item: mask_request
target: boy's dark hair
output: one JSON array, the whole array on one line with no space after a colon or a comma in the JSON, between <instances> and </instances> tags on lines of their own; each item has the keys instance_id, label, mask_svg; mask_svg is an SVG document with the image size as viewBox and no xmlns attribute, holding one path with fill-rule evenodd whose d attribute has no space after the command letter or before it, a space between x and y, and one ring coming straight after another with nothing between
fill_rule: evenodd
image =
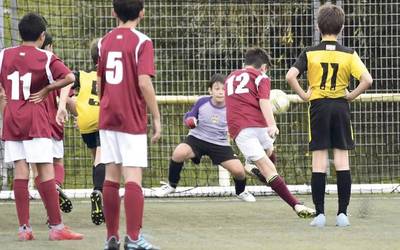
<instances>
[{"instance_id":1,"label":"boy's dark hair","mask_svg":"<svg viewBox=\"0 0 400 250\"><path fill-rule=\"evenodd\" d=\"M144 0L113 0L113 5L114 11L119 19L124 23L128 21L136 20L139 16L140 11L143 10L144 6Z\"/></svg>"},{"instance_id":2,"label":"boy's dark hair","mask_svg":"<svg viewBox=\"0 0 400 250\"><path fill-rule=\"evenodd\" d=\"M28 13L21 19L18 25L19 32L22 40L25 41L37 41L42 33L42 32L46 31L47 22L46 21L43 17L35 13Z\"/></svg>"},{"instance_id":3,"label":"boy's dark hair","mask_svg":"<svg viewBox=\"0 0 400 250\"><path fill-rule=\"evenodd\" d=\"M261 48L251 48L247 50L245 54L245 65L250 65L256 67L254 68L259 68L264 64L265 64L269 67L272 66L272 60L268 53L263 49Z\"/></svg>"},{"instance_id":4,"label":"boy's dark hair","mask_svg":"<svg viewBox=\"0 0 400 250\"><path fill-rule=\"evenodd\" d=\"M91 57L93 61L94 64L97 65L99 56L98 45L98 41L99 43L100 38L96 38L94 39L93 39L90 45L90 49Z\"/></svg>"},{"instance_id":5,"label":"boy's dark hair","mask_svg":"<svg viewBox=\"0 0 400 250\"><path fill-rule=\"evenodd\" d=\"M42 49L46 49L44 48L48 45L52 45L53 43L53 39L52 35L51 35L47 32L45 32L45 39L41 48Z\"/></svg>"},{"instance_id":6,"label":"boy's dark hair","mask_svg":"<svg viewBox=\"0 0 400 250\"><path fill-rule=\"evenodd\" d=\"M345 14L342 8L338 6L334 5L330 3L326 3L319 8L318 13L317 19L318 27L320 31L323 35L338 35L340 32L344 24L345 20Z\"/></svg>"},{"instance_id":7,"label":"boy's dark hair","mask_svg":"<svg viewBox=\"0 0 400 250\"><path fill-rule=\"evenodd\" d=\"M225 79L225 75L217 73L213 75L212 75L209 81L207 86L208 88L212 88L213 84L217 82L219 82L223 84L224 84Z\"/></svg>"}]
</instances>

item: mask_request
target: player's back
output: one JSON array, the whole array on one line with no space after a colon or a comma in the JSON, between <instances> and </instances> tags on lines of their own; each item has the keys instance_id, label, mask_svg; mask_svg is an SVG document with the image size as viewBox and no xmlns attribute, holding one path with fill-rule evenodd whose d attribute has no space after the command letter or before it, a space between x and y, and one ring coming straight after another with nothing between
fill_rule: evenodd
<instances>
[{"instance_id":1,"label":"player's back","mask_svg":"<svg viewBox=\"0 0 400 250\"><path fill-rule=\"evenodd\" d=\"M366 69L356 52L352 49L342 45L334 40L324 40L319 44L305 49L294 65L299 69L301 73L306 70L308 71L307 76L309 84L312 89L312 94L310 100L322 98L337 98L344 97L346 89L350 81L351 75L358 79Z\"/></svg>"},{"instance_id":2,"label":"player's back","mask_svg":"<svg viewBox=\"0 0 400 250\"><path fill-rule=\"evenodd\" d=\"M248 127L267 127L267 125L260 108L259 101L261 99L268 99L270 91L270 79L263 73L253 68L244 68L233 72L226 78L225 85L225 96L228 126L230 134L234 139L241 130Z\"/></svg>"},{"instance_id":3,"label":"player's back","mask_svg":"<svg viewBox=\"0 0 400 250\"><path fill-rule=\"evenodd\" d=\"M99 98L97 92L97 74L95 71L87 72L83 71L79 71L78 78L79 76L79 92L77 96L76 103L76 109L78 114L77 121L78 126L81 133L85 134L94 132L98 130L99 114Z\"/></svg>"},{"instance_id":4,"label":"player's back","mask_svg":"<svg viewBox=\"0 0 400 250\"><path fill-rule=\"evenodd\" d=\"M50 129L48 125L49 116L47 114L44 102L36 104L28 101L30 94L39 91L48 84L53 81L53 76L49 66L54 55L50 52L38 49L32 46L21 46L7 48L1 51L0 56L0 80L5 90L7 100L7 104L4 111L4 115L3 140L25 140L37 137L50 137Z\"/></svg>"},{"instance_id":5,"label":"player's back","mask_svg":"<svg viewBox=\"0 0 400 250\"><path fill-rule=\"evenodd\" d=\"M154 76L154 63L153 46L151 40L144 34L134 29L126 28L115 28L99 41L99 51L100 58L98 68L98 74L101 78L100 117L99 128L109 130L138 134L146 133L147 129L147 116L146 105L139 86L139 74Z\"/></svg>"}]
</instances>

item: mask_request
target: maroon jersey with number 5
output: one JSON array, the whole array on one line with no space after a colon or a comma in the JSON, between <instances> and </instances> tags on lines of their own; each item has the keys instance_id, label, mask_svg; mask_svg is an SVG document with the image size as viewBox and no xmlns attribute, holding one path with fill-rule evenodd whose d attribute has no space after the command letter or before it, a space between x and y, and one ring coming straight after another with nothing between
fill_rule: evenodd
<instances>
[{"instance_id":1,"label":"maroon jersey with number 5","mask_svg":"<svg viewBox=\"0 0 400 250\"><path fill-rule=\"evenodd\" d=\"M242 129L252 127L267 127L267 124L261 111L259 103L259 99L269 99L270 91L270 79L264 73L252 68L244 68L233 72L225 79L225 95L227 119L228 129L231 137L236 139L236 137Z\"/></svg>"},{"instance_id":2,"label":"maroon jersey with number 5","mask_svg":"<svg viewBox=\"0 0 400 250\"><path fill-rule=\"evenodd\" d=\"M99 47L98 75L101 79L101 86L99 127L100 129L116 131L134 134L145 134L147 131L147 114L145 101L141 93L139 86L139 75L155 76L154 55L153 45L150 38L135 29L117 27L103 37L98 43Z\"/></svg>"},{"instance_id":3,"label":"maroon jersey with number 5","mask_svg":"<svg viewBox=\"0 0 400 250\"><path fill-rule=\"evenodd\" d=\"M0 53L0 81L5 91L7 102L4 112L3 131L2 140L14 141L29 140L33 138L51 138L51 131L48 114L44 102L36 104L28 101L30 94L39 91L48 84L65 77L70 71L59 58L49 51L42 50L32 46L21 45L15 47L3 49Z\"/></svg>"}]
</instances>

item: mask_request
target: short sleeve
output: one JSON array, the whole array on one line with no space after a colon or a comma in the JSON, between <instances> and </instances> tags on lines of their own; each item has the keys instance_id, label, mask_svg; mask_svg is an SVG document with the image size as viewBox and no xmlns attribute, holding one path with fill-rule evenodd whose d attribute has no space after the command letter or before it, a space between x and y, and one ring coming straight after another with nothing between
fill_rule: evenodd
<instances>
[{"instance_id":1,"label":"short sleeve","mask_svg":"<svg viewBox=\"0 0 400 250\"><path fill-rule=\"evenodd\" d=\"M366 72L368 72L368 70L364 64L361 60L357 53L358 52L354 52L352 57L351 68L351 75L358 80L359 80L362 74Z\"/></svg>"},{"instance_id":2,"label":"short sleeve","mask_svg":"<svg viewBox=\"0 0 400 250\"><path fill-rule=\"evenodd\" d=\"M67 74L71 73L70 69L57 57L58 56L52 55L50 63L50 70L52 73L53 78L55 81L64 78Z\"/></svg>"},{"instance_id":3,"label":"short sleeve","mask_svg":"<svg viewBox=\"0 0 400 250\"><path fill-rule=\"evenodd\" d=\"M148 75L152 77L155 76L154 54L153 44L151 40L146 40L141 46L141 47L139 51L137 66L138 64L138 75Z\"/></svg>"},{"instance_id":4,"label":"short sleeve","mask_svg":"<svg viewBox=\"0 0 400 250\"><path fill-rule=\"evenodd\" d=\"M307 59L306 50L303 50L297 59L293 66L294 67L298 69L300 73L298 74L300 75L306 71L307 71Z\"/></svg>"},{"instance_id":5,"label":"short sleeve","mask_svg":"<svg viewBox=\"0 0 400 250\"><path fill-rule=\"evenodd\" d=\"M270 94L270 90L271 82L269 78L265 76L263 76L259 81L257 88L258 93L258 98L261 99L269 99ZM257 83L257 78L256 81Z\"/></svg>"}]
</instances>

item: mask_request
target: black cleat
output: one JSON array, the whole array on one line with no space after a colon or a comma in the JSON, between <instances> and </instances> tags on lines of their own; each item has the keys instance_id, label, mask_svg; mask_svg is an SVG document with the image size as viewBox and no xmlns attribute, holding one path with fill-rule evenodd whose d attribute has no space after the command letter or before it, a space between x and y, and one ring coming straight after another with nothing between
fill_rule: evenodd
<instances>
[{"instance_id":1,"label":"black cleat","mask_svg":"<svg viewBox=\"0 0 400 250\"><path fill-rule=\"evenodd\" d=\"M258 180L267 185L268 185L268 183L265 177L261 174L260 170L256 167L256 165L246 162L244 167L247 173L248 173L253 176L257 177Z\"/></svg>"},{"instance_id":2,"label":"black cleat","mask_svg":"<svg viewBox=\"0 0 400 250\"><path fill-rule=\"evenodd\" d=\"M57 185L57 187L56 188L59 195L59 202L61 211L63 211L65 213L70 213L72 211L73 207L71 200L68 198L61 188Z\"/></svg>"},{"instance_id":3,"label":"black cleat","mask_svg":"<svg viewBox=\"0 0 400 250\"><path fill-rule=\"evenodd\" d=\"M92 222L96 225L101 225L105 220L103 210L102 198L102 194L100 191L96 190L94 190L91 194L90 198L91 200L91 216Z\"/></svg>"}]
</instances>

